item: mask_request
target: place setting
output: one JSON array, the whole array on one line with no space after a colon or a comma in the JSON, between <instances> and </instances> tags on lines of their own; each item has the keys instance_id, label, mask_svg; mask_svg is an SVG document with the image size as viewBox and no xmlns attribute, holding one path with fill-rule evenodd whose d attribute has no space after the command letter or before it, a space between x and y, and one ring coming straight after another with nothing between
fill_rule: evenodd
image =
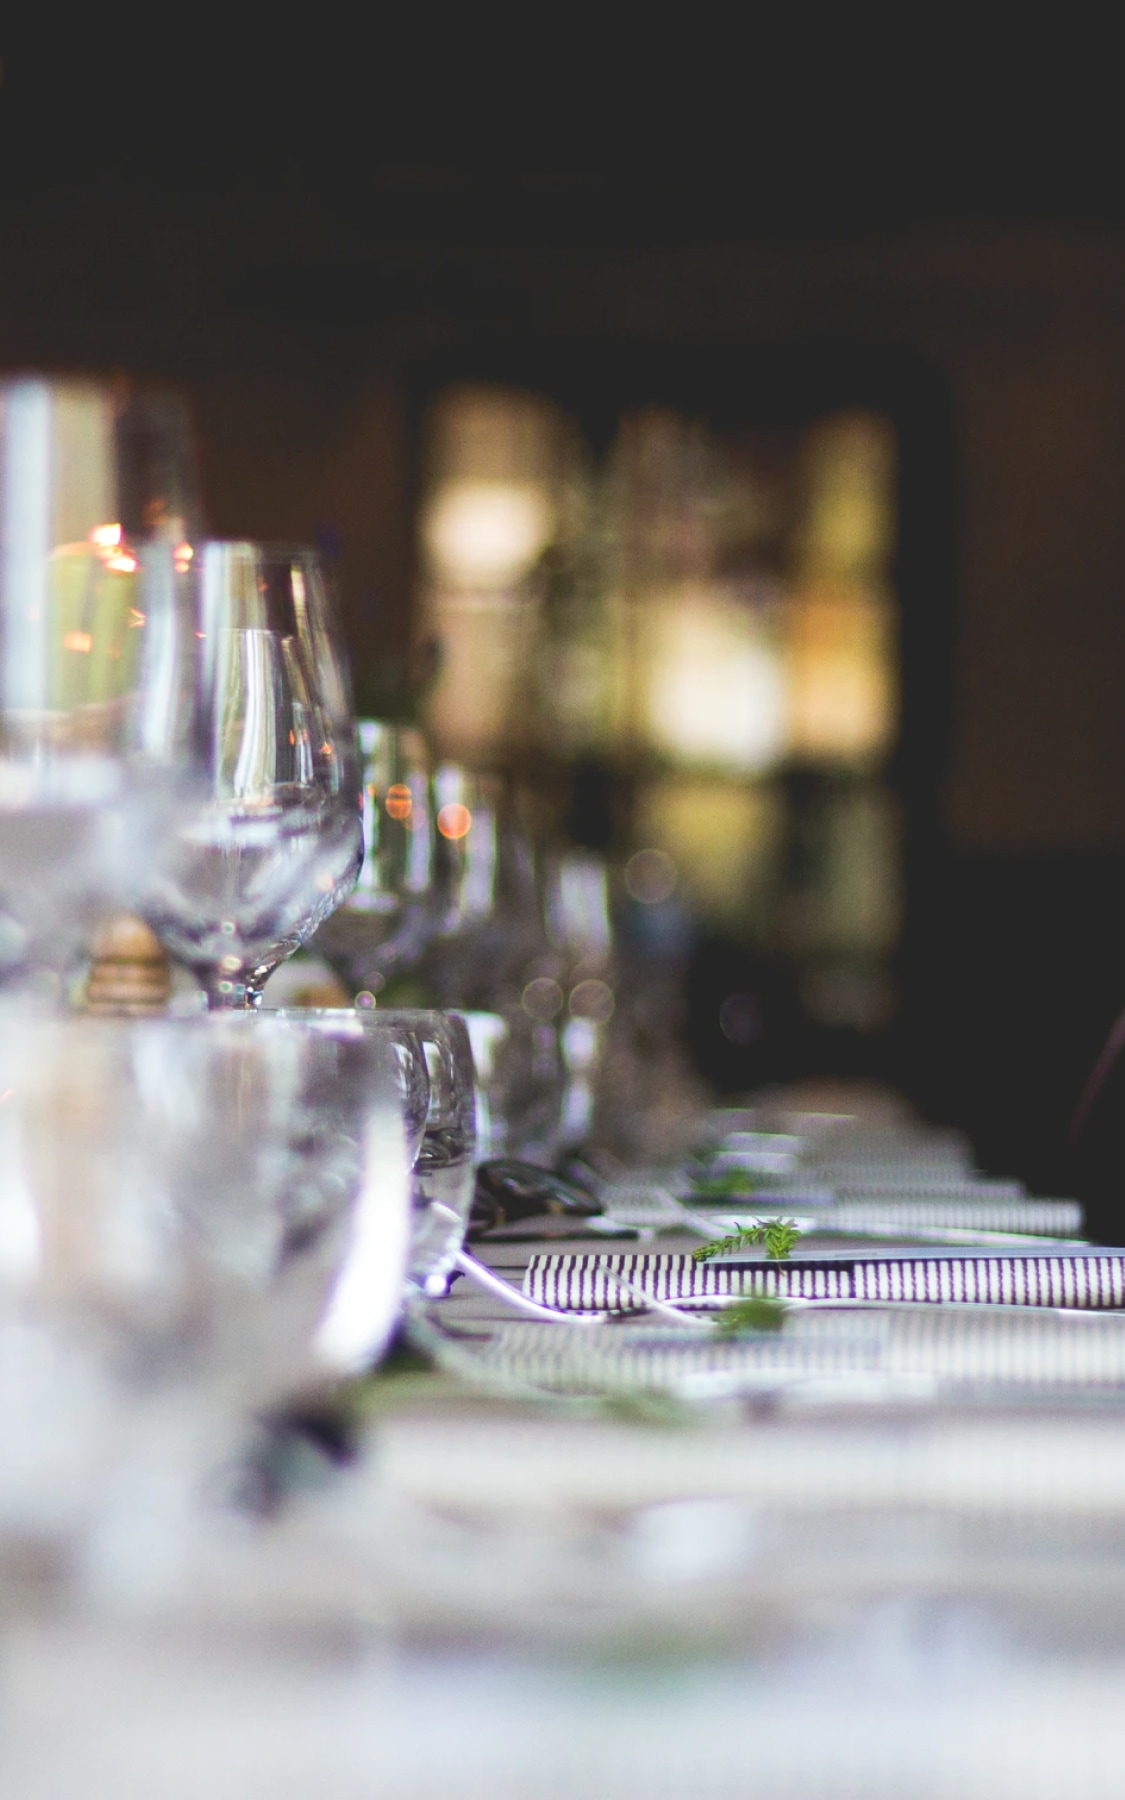
<instances>
[{"instance_id":1,"label":"place setting","mask_svg":"<svg viewBox=\"0 0 1125 1800\"><path fill-rule=\"evenodd\" d=\"M720 1096L677 1061L641 931L660 863L633 868L568 835L514 769L459 760L412 719L358 715L328 559L312 546L209 536L186 415L144 387L28 373L0 384L0 1525L0 1587L21 1632L88 1631L98 1643L210 1644L321 1646L334 1632L399 1630L431 1645L453 1630L512 1643L746 1643L773 1618L795 1631L817 1595L862 1610L879 1587L862 1535L888 1516L915 1533L901 1560L919 1585L941 1579L940 1533L1007 1516L1038 1555L1054 1521L1105 1520L1125 1489L1112 1437L1125 1387L1125 1251L1090 1241L1083 1203L978 1166L969 1136L929 1122L886 1083L774 1081ZM1007 1582L990 1547L954 1559L959 1593Z\"/></svg>"}]
</instances>

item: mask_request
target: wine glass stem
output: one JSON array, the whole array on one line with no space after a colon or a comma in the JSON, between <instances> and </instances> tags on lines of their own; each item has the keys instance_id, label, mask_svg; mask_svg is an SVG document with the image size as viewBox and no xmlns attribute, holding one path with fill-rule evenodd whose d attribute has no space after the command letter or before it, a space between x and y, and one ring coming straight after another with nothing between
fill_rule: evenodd
<instances>
[{"instance_id":1,"label":"wine glass stem","mask_svg":"<svg viewBox=\"0 0 1125 1800\"><path fill-rule=\"evenodd\" d=\"M262 983L249 975L221 975L213 971L207 971L202 980L209 1011L240 1010L256 1010L260 1007L262 996Z\"/></svg>"}]
</instances>

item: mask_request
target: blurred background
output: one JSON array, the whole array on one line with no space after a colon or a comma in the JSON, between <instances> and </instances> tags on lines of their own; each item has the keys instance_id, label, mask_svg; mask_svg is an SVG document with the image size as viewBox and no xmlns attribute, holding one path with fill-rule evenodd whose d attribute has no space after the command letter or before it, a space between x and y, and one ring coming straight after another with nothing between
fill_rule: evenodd
<instances>
[{"instance_id":1,"label":"blurred background","mask_svg":"<svg viewBox=\"0 0 1125 1800\"><path fill-rule=\"evenodd\" d=\"M683 1039L698 1069L723 1092L800 1076L878 1076L974 1134L981 1162L1050 1193L1074 1187L1068 1121L1125 995L1125 188L1112 57L1072 44L872 40L758 20L739 44L692 33L613 42L540 19L543 44L427 15L411 24L380 19L363 48L336 21L244 41L9 40L0 46L0 366L129 371L179 387L192 406L215 533L315 540L335 566L361 712L419 717L443 753L517 772L546 818L620 871L627 944L683 970Z\"/></svg>"}]
</instances>

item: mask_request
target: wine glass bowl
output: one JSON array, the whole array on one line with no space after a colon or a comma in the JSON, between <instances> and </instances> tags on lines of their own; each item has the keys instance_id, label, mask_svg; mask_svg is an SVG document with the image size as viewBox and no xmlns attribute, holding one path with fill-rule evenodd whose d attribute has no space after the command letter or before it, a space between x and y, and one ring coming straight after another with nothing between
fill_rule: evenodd
<instances>
[{"instance_id":1,"label":"wine glass bowl","mask_svg":"<svg viewBox=\"0 0 1125 1800\"><path fill-rule=\"evenodd\" d=\"M157 865L143 911L167 948L196 974L212 1007L257 1007L265 980L280 962L307 941L352 888L362 861L362 835L354 728L324 577L313 551L241 542L207 542L196 556L200 584L197 680L207 731L203 750L207 792L186 814L169 852Z\"/></svg>"},{"instance_id":2,"label":"wine glass bowl","mask_svg":"<svg viewBox=\"0 0 1125 1800\"><path fill-rule=\"evenodd\" d=\"M464 1239L472 1202L476 1163L486 1122L486 1096L478 1082L471 1036L465 1017L429 1009L382 1008L369 1002L352 1008L283 1008L266 1010L262 1017L296 1022L341 1020L382 1046L387 1072L396 1089L413 1176L411 1239L408 1267L409 1284L414 1290L442 1294Z\"/></svg>"},{"instance_id":3,"label":"wine glass bowl","mask_svg":"<svg viewBox=\"0 0 1125 1800\"><path fill-rule=\"evenodd\" d=\"M557 1152L567 1073L563 1060L559 1034L552 1019L535 1019L525 1008L515 1004L502 1013L462 1011L471 1042L478 1094L477 1115L479 1162L509 1156L550 1167Z\"/></svg>"},{"instance_id":4,"label":"wine glass bowl","mask_svg":"<svg viewBox=\"0 0 1125 1800\"><path fill-rule=\"evenodd\" d=\"M377 1039L383 1048L386 1069L393 1083L402 1117L408 1160L413 1168L422 1147L434 1097L431 1091L430 1069L432 1058L427 1056L427 1034L417 1021L430 1015L390 1014L362 1008L294 1006L268 1009L267 1016L301 1024L310 1023L331 1027L333 1021L338 1021L349 1030L360 1030Z\"/></svg>"},{"instance_id":5,"label":"wine glass bowl","mask_svg":"<svg viewBox=\"0 0 1125 1800\"><path fill-rule=\"evenodd\" d=\"M478 1138L479 1098L470 1036L463 1018L432 1009L393 1009L358 1007L357 1015L371 1033L408 1031L422 1049L429 1075L429 1101L421 1143L414 1164L412 1237L408 1266L409 1286L432 1296L444 1293L466 1233L472 1203Z\"/></svg>"},{"instance_id":6,"label":"wine glass bowl","mask_svg":"<svg viewBox=\"0 0 1125 1800\"><path fill-rule=\"evenodd\" d=\"M0 1016L0 1428L7 1451L0 1467L0 1552L7 1532L83 1533L105 1500L129 1443L155 1456L176 1421L195 1432L189 1461L193 1478L255 1409L368 1368L383 1350L400 1311L410 1232L409 1172L398 1081L386 1045L345 1014L299 1019L231 1013L183 1019L32 1018L10 1006Z\"/></svg>"},{"instance_id":7,"label":"wine glass bowl","mask_svg":"<svg viewBox=\"0 0 1125 1800\"><path fill-rule=\"evenodd\" d=\"M516 814L511 785L499 774L447 762L436 768L434 783L437 832L435 862L435 928L424 966L425 980L439 1005L461 1009L502 1010L510 999L517 1000L526 980L525 969L546 947L534 843Z\"/></svg>"},{"instance_id":8,"label":"wine glass bowl","mask_svg":"<svg viewBox=\"0 0 1125 1800\"><path fill-rule=\"evenodd\" d=\"M353 992L381 993L388 980L416 968L438 924L433 903L434 829L429 753L423 735L415 726L366 718L358 723L362 790L364 858L354 891L320 928L315 946Z\"/></svg>"},{"instance_id":9,"label":"wine glass bowl","mask_svg":"<svg viewBox=\"0 0 1125 1800\"><path fill-rule=\"evenodd\" d=\"M62 972L98 914L130 902L154 843L164 830L194 766L194 701L183 655L190 632L190 545L179 533L196 514L190 436L182 410L113 385L28 375L0 382L0 906L7 915L0 956L9 973L43 965ZM147 455L136 453L143 426Z\"/></svg>"}]
</instances>

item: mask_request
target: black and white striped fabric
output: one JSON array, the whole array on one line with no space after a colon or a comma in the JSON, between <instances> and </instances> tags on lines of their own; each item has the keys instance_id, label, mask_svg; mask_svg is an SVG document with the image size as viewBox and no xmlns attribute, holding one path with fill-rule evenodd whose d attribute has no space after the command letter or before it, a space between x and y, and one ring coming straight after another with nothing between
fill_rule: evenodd
<instances>
[{"instance_id":1,"label":"black and white striped fabric","mask_svg":"<svg viewBox=\"0 0 1125 1800\"><path fill-rule=\"evenodd\" d=\"M523 1284L528 1297L559 1310L626 1312L644 1305L644 1295L683 1306L709 1308L751 1292L779 1298L848 1302L1002 1305L1090 1310L1125 1308L1125 1250L1081 1250L1042 1254L966 1254L945 1252L928 1255L806 1258L782 1263L732 1257L697 1263L690 1254L541 1254L531 1258Z\"/></svg>"}]
</instances>

